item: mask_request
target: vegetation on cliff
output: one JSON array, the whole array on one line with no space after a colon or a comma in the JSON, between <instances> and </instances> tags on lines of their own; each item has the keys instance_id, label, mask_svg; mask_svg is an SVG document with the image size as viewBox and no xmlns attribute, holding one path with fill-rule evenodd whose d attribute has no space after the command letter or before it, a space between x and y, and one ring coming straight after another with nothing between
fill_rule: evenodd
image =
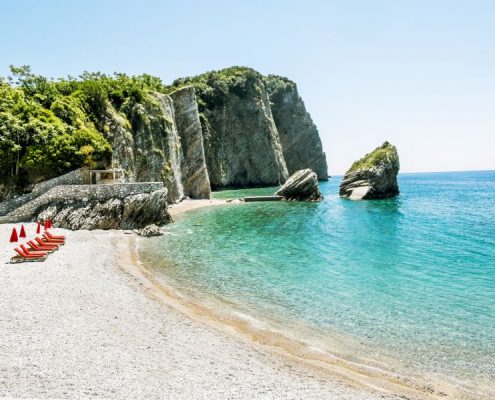
<instances>
[{"instance_id":1,"label":"vegetation on cliff","mask_svg":"<svg viewBox=\"0 0 495 400\"><path fill-rule=\"evenodd\" d=\"M104 118L108 104L112 104L119 112L129 117L129 124L147 118L145 114L139 113L135 106L138 103L150 103L152 107L156 101L148 94L154 90L163 90L163 86L158 78L145 75L133 78L120 73L112 77L99 73L84 73L78 78L69 77L65 79L52 80L33 74L28 66L17 67L11 66L11 75L5 79L0 77L0 169L8 173L2 175L2 179L22 184L50 178L84 165L107 164L111 161L112 149L104 135L108 128Z\"/></svg>"},{"instance_id":2,"label":"vegetation on cliff","mask_svg":"<svg viewBox=\"0 0 495 400\"><path fill-rule=\"evenodd\" d=\"M171 85L165 86L159 78L148 75L132 76L116 73L111 76L100 73L85 72L78 77L70 77L54 80L32 73L28 66L17 67L11 66L11 75L0 80L0 192L11 183L15 190L59 175L84 165L106 167L111 164L124 169L128 177L137 181L162 180L169 189L171 200L178 200L182 196L180 169L184 155L175 118L174 102L168 95L186 86L193 86L198 108L207 169L212 187L263 185L283 182L288 175L285 157L291 160L290 170L311 166L321 178L326 179L326 163L317 131L298 94L295 84L286 78L273 75L265 76L248 67L233 67L175 80ZM291 101L284 101L288 95Z\"/></svg>"},{"instance_id":3,"label":"vegetation on cliff","mask_svg":"<svg viewBox=\"0 0 495 400\"><path fill-rule=\"evenodd\" d=\"M370 153L366 154L365 156L353 163L347 173L359 170L372 168L377 167L384 164L399 164L399 158L397 150L395 146L386 141L380 146Z\"/></svg>"}]
</instances>

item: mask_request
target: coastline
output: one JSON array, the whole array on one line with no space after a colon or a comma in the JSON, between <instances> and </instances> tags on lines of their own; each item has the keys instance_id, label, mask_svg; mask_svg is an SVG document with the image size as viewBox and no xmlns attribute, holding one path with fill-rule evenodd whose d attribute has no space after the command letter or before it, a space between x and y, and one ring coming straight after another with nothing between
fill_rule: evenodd
<instances>
[{"instance_id":1,"label":"coastline","mask_svg":"<svg viewBox=\"0 0 495 400\"><path fill-rule=\"evenodd\" d=\"M168 211L172 218L179 218L187 212L192 210L196 210L207 207L219 206L224 205L229 203L225 200L217 199L204 199L192 200L184 200L178 203L169 205L168 207Z\"/></svg>"},{"instance_id":2,"label":"coastline","mask_svg":"<svg viewBox=\"0 0 495 400\"><path fill-rule=\"evenodd\" d=\"M67 245L43 263L6 264L13 245L5 246L12 225L2 225L0 235L2 254L1 263L1 316L0 333L4 339L0 345L0 352L5 355L0 362L0 397L94 397L117 398L127 397L222 398L239 398L412 399L463 398L449 389L439 391L405 379L320 353L275 332L259 330L239 319L226 319L224 314L207 305L192 301L173 288L158 281L152 272L140 262L137 247L142 238L125 231L75 231L55 230L68 236ZM174 217L181 217L186 211L212 205L224 205L226 201L205 201L176 207ZM34 224L26 224L28 232L34 232Z\"/></svg>"},{"instance_id":3,"label":"coastline","mask_svg":"<svg viewBox=\"0 0 495 400\"><path fill-rule=\"evenodd\" d=\"M280 329L272 329L275 327L260 326L247 319L238 317L230 313L223 312L223 305L207 303L201 299L193 299L157 277L156 272L141 262L138 252L139 241L146 240L139 237L130 239L133 243L129 247L129 256L120 259L120 265L125 271L143 282L162 301L192 319L245 342L247 346L255 346L274 355L285 358L311 371L322 379L331 379L361 390L365 394L379 393L410 399L433 399L444 398L471 399L475 397L458 387L456 383L443 380L429 379L402 375L392 369L387 371L369 359L367 364L361 361L355 361L322 351L308 343L288 335ZM189 200L185 205L175 208L174 217L182 217L188 211L206 207L227 204L223 199L210 204L205 201ZM339 338L344 341L349 338ZM122 249L116 251L121 254Z\"/></svg>"},{"instance_id":4,"label":"coastline","mask_svg":"<svg viewBox=\"0 0 495 400\"><path fill-rule=\"evenodd\" d=\"M56 233L67 234L67 244L42 263L8 264L14 246L7 242L13 225L0 225L0 337L0 398L173 398L177 399L238 398L249 399L300 398L323 399L383 399L382 392L352 387L341 380L321 376L298 364L203 323L171 306L153 284L138 273L139 267L131 253L137 237L122 231L70 231L55 229ZM34 236L35 224L24 224L29 236ZM387 395L388 400L399 398Z\"/></svg>"}]
</instances>

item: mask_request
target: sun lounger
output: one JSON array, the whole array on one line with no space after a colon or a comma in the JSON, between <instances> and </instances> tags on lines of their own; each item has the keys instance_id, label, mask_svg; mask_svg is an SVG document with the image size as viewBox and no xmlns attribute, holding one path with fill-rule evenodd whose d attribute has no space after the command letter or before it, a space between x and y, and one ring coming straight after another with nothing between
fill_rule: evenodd
<instances>
[{"instance_id":1,"label":"sun lounger","mask_svg":"<svg viewBox=\"0 0 495 400\"><path fill-rule=\"evenodd\" d=\"M64 240L67 238L63 235L53 235L51 232L47 231L46 230L45 235L52 239L60 239Z\"/></svg>"},{"instance_id":2,"label":"sun lounger","mask_svg":"<svg viewBox=\"0 0 495 400\"><path fill-rule=\"evenodd\" d=\"M63 239L50 238L50 237L44 234L42 239L45 241L53 243L61 243L61 244L65 243L65 240Z\"/></svg>"},{"instance_id":3,"label":"sun lounger","mask_svg":"<svg viewBox=\"0 0 495 400\"><path fill-rule=\"evenodd\" d=\"M14 249L19 255L11 258L10 262L13 263L41 261L43 261L47 259L46 253L42 254L43 253L35 254L26 254L23 249L18 247Z\"/></svg>"},{"instance_id":4,"label":"sun lounger","mask_svg":"<svg viewBox=\"0 0 495 400\"><path fill-rule=\"evenodd\" d=\"M35 250L27 248L27 246L23 244L19 245L26 255L39 255L37 254L46 255L49 253L46 251Z\"/></svg>"},{"instance_id":5,"label":"sun lounger","mask_svg":"<svg viewBox=\"0 0 495 400\"><path fill-rule=\"evenodd\" d=\"M44 238L42 239L38 237L36 237L35 240L39 245L47 246L48 245L53 246L57 245L58 246L64 245L64 243L62 242L56 242L48 241L48 240Z\"/></svg>"},{"instance_id":6,"label":"sun lounger","mask_svg":"<svg viewBox=\"0 0 495 400\"><path fill-rule=\"evenodd\" d=\"M30 248L34 250L51 252L57 250L58 250L59 246L55 244L50 244L42 245L38 244L32 240L31 240L26 243L30 246Z\"/></svg>"}]
</instances>

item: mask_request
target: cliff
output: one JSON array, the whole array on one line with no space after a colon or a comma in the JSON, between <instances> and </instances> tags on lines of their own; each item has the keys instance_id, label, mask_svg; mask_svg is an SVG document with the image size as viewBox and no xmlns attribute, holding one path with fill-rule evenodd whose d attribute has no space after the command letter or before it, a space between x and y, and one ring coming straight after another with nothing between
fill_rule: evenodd
<instances>
[{"instance_id":1,"label":"cliff","mask_svg":"<svg viewBox=\"0 0 495 400\"><path fill-rule=\"evenodd\" d=\"M187 86L171 93L171 97L173 101L175 113L175 119L180 138L182 152L181 157L181 168L182 180L184 188L184 194L192 198L210 198L211 193L211 189L206 162L204 149L203 136L194 87Z\"/></svg>"},{"instance_id":2,"label":"cliff","mask_svg":"<svg viewBox=\"0 0 495 400\"><path fill-rule=\"evenodd\" d=\"M207 166L212 188L277 185L283 183L292 172L309 167L315 170L321 180L328 179L326 159L322 147L318 132L297 91L296 85L288 79L276 76L264 76L249 68L233 67L222 70L209 72L198 76L179 79L173 82L173 88L191 84L196 90L203 131Z\"/></svg>"},{"instance_id":3,"label":"cliff","mask_svg":"<svg viewBox=\"0 0 495 400\"><path fill-rule=\"evenodd\" d=\"M345 174L340 186L339 195L354 200L383 199L397 196L399 192L397 177L400 166L398 153L396 147L385 141L383 144L354 163Z\"/></svg>"},{"instance_id":4,"label":"cliff","mask_svg":"<svg viewBox=\"0 0 495 400\"><path fill-rule=\"evenodd\" d=\"M272 75L267 77L267 87L271 104L271 108L274 119L279 135L282 148L288 171L291 175L298 170L308 168L313 170L317 175L319 180L328 180L328 170L326 158L318 131L316 126L313 122L310 115L306 110L304 103L297 90L296 84L286 78Z\"/></svg>"},{"instance_id":5,"label":"cliff","mask_svg":"<svg viewBox=\"0 0 495 400\"><path fill-rule=\"evenodd\" d=\"M171 86L164 86L159 79L148 75L130 77L120 73L112 77L97 73L84 73L79 79L51 81L31 73L29 68L12 69L17 86L0 81L0 132L5 138L0 153L0 165L6 173L0 177L1 196L11 197L11 187L18 187L29 193L34 184L84 166L123 168L127 182L162 181L167 189L167 201L172 204L188 196L194 198L210 198L211 188L279 185L286 181L290 173L300 169L312 168L320 179L327 179L327 165L318 132L293 82L278 76L265 76L249 68L233 67L175 81ZM31 82L41 82L39 86L33 86Z\"/></svg>"}]
</instances>

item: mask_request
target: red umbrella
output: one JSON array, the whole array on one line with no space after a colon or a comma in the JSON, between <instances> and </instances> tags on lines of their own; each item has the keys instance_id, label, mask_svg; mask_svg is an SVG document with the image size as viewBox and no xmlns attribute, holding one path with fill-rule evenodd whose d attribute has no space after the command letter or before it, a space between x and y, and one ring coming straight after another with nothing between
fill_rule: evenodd
<instances>
[{"instance_id":1,"label":"red umbrella","mask_svg":"<svg viewBox=\"0 0 495 400\"><path fill-rule=\"evenodd\" d=\"M23 225L21 225L21 229L20 232L19 237L24 238L26 238L26 234L25 229Z\"/></svg>"},{"instance_id":2,"label":"red umbrella","mask_svg":"<svg viewBox=\"0 0 495 400\"><path fill-rule=\"evenodd\" d=\"M39 221L37 224L36 234L40 234L41 229L40 225L41 225Z\"/></svg>"},{"instance_id":3,"label":"red umbrella","mask_svg":"<svg viewBox=\"0 0 495 400\"><path fill-rule=\"evenodd\" d=\"M12 231L11 237L10 238L10 242L16 242L18 241L18 237L17 232L15 228L15 226Z\"/></svg>"}]
</instances>

